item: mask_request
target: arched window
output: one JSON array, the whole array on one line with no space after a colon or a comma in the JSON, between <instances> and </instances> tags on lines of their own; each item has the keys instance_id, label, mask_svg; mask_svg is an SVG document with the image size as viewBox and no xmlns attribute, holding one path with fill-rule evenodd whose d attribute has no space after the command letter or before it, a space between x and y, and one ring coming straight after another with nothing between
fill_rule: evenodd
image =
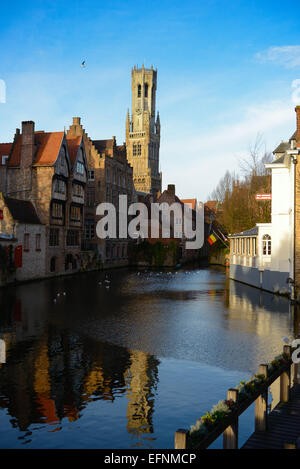
<instances>
[{"instance_id":1,"label":"arched window","mask_svg":"<svg viewBox=\"0 0 300 469\"><path fill-rule=\"evenodd\" d=\"M146 82L144 89L144 97L148 97L148 85Z\"/></svg>"},{"instance_id":2,"label":"arched window","mask_svg":"<svg viewBox=\"0 0 300 469\"><path fill-rule=\"evenodd\" d=\"M263 255L271 255L271 239L270 235L266 234L267 235L264 235L262 239L262 243Z\"/></svg>"},{"instance_id":3,"label":"arched window","mask_svg":"<svg viewBox=\"0 0 300 469\"><path fill-rule=\"evenodd\" d=\"M141 85L139 84L137 88L137 97L140 98L141 96Z\"/></svg>"}]
</instances>

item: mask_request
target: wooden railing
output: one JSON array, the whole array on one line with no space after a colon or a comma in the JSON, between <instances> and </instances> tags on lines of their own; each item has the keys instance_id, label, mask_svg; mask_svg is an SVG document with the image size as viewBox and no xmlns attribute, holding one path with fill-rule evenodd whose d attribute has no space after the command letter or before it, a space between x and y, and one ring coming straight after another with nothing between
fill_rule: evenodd
<instances>
[{"instance_id":1,"label":"wooden railing","mask_svg":"<svg viewBox=\"0 0 300 469\"><path fill-rule=\"evenodd\" d=\"M227 400L233 402L234 406L232 411L208 433L197 442L194 438L192 444L190 431L185 429L178 429L175 433L175 449L193 449L198 450L207 448L223 433L223 449L238 449L238 432L239 416L255 401L255 431L265 432L268 428L268 389L274 381L280 378L280 402L288 402L290 397L291 377L292 368L293 366L294 384L298 384L298 365L291 362L291 346L285 345L282 352L289 358L286 364L275 370L272 374L268 374L268 365L263 364L259 366L258 374L263 375L265 379L253 395L242 402L238 404L239 392L236 388L227 390Z\"/></svg>"}]
</instances>

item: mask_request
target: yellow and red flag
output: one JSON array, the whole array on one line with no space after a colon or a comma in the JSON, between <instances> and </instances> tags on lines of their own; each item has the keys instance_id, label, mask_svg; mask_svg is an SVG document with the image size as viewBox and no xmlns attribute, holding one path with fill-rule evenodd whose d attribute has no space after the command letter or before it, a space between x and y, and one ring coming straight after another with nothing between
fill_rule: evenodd
<instances>
[{"instance_id":1,"label":"yellow and red flag","mask_svg":"<svg viewBox=\"0 0 300 469\"><path fill-rule=\"evenodd\" d=\"M213 244L217 241L217 238L212 234L207 238L207 240L211 246Z\"/></svg>"}]
</instances>

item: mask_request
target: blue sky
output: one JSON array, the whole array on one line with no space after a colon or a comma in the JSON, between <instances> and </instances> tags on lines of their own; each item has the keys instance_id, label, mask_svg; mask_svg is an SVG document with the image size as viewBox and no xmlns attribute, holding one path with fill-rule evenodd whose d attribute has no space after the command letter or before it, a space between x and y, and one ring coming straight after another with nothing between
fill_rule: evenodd
<instances>
[{"instance_id":1,"label":"blue sky","mask_svg":"<svg viewBox=\"0 0 300 469\"><path fill-rule=\"evenodd\" d=\"M288 139L295 129L295 104L299 104L296 79L300 80L300 1L248 1L244 0L128 1L46 1L1 2L0 29L0 78L6 82L6 103L0 103L0 142L11 141L22 120L35 120L37 130L62 130L70 124L73 116L80 116L89 135L96 139L110 138L115 135L119 144L124 141L126 112L131 103L130 71L134 64L158 67L157 109L160 113L162 130L160 159L164 188L169 183L175 183L178 195L184 198L196 197L204 201L227 169L238 170L238 158L247 155L258 133L262 134L268 150L272 150L282 140ZM86 69L80 67L82 59L86 59Z\"/></svg>"}]
</instances>

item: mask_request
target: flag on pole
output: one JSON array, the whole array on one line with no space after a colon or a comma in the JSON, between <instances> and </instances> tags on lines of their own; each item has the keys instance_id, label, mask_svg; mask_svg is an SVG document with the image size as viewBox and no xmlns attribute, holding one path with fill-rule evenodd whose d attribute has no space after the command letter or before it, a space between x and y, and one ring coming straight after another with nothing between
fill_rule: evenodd
<instances>
[{"instance_id":1,"label":"flag on pole","mask_svg":"<svg viewBox=\"0 0 300 469\"><path fill-rule=\"evenodd\" d=\"M215 236L212 234L207 238L207 242L208 241L210 245L214 244L217 240Z\"/></svg>"}]
</instances>

